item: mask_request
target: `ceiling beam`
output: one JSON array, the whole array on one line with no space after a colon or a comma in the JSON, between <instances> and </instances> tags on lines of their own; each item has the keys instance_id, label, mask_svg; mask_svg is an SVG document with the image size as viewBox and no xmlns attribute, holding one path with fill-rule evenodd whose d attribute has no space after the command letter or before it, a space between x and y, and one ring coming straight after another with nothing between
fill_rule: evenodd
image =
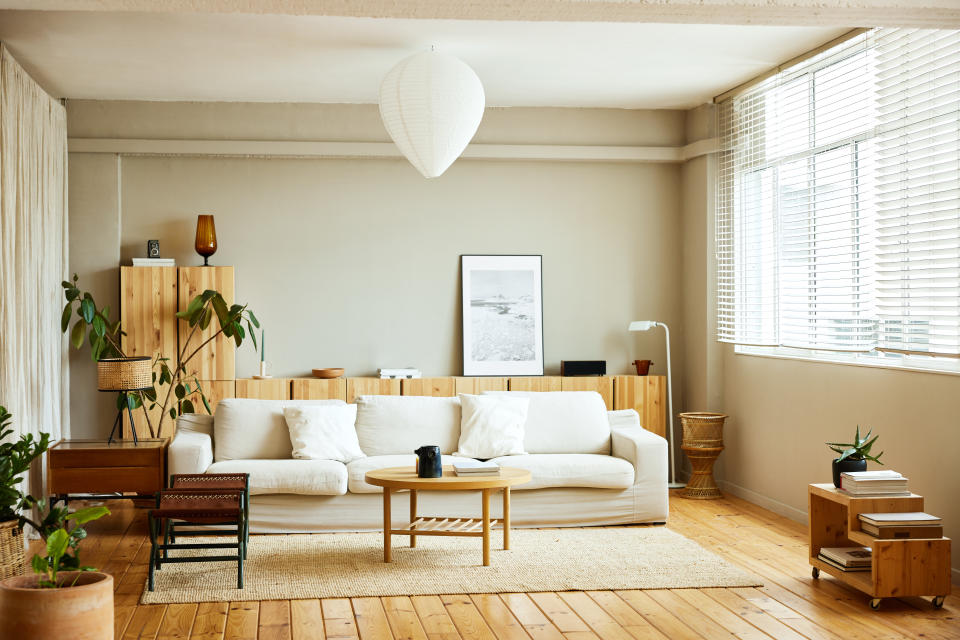
<instances>
[{"instance_id":1,"label":"ceiling beam","mask_svg":"<svg viewBox=\"0 0 960 640\"><path fill-rule=\"evenodd\" d=\"M0 0L0 8L43 10L237 13L335 16L379 18L521 21L625 22L728 24L753 25L878 27L960 28L960 4L955 0L530 0L520 2L513 0L415 0L167 0L160 2L153 0Z\"/></svg>"}]
</instances>

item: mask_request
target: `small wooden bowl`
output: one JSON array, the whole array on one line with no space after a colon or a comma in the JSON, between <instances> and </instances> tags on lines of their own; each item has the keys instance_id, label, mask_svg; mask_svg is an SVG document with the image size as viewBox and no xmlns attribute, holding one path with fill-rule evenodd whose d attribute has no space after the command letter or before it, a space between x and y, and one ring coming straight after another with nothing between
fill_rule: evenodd
<instances>
[{"instance_id":1,"label":"small wooden bowl","mask_svg":"<svg viewBox=\"0 0 960 640\"><path fill-rule=\"evenodd\" d=\"M312 373L314 377L322 379L332 379L340 377L344 374L344 368L322 368L320 369L313 369Z\"/></svg>"}]
</instances>

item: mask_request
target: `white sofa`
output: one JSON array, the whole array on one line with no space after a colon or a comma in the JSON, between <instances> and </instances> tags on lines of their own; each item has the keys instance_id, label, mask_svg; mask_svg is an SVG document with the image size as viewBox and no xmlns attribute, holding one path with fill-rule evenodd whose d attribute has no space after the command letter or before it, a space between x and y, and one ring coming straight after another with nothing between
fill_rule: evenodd
<instances>
[{"instance_id":1,"label":"white sofa","mask_svg":"<svg viewBox=\"0 0 960 640\"><path fill-rule=\"evenodd\" d=\"M168 454L168 473L250 472L252 532L300 532L378 530L382 525L382 490L364 482L364 474L372 469L415 464L414 449L424 445L439 445L445 464L453 461L460 430L460 399L411 396L363 396L358 399L356 430L365 457L345 464L336 461L295 459L282 408L291 405L343 403L339 400L285 401L230 399L220 401L213 416L182 416ZM517 526L566 526L666 522L668 512L667 443L663 438L643 429L635 410L607 411L600 396L593 392L548 392L524 394L531 398L523 443L527 454L495 458L498 464L531 470L533 480L512 490L512 523ZM461 492L424 492L419 498L420 514L479 517L480 500L466 499ZM406 494L393 494L398 524L406 510ZM500 500L494 500L494 516L499 518Z\"/></svg>"}]
</instances>

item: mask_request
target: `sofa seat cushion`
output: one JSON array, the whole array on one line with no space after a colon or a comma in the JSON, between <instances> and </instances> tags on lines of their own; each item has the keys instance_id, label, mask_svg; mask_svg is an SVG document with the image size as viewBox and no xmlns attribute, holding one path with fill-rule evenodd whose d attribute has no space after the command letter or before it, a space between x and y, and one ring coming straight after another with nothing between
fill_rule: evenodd
<instances>
[{"instance_id":1,"label":"sofa seat cushion","mask_svg":"<svg viewBox=\"0 0 960 640\"><path fill-rule=\"evenodd\" d=\"M348 485L350 493L378 493L382 491L381 487L368 484L365 480L365 475L368 471L392 467L414 467L417 458L416 454L397 454L391 455L370 456L351 462L346 466L349 480ZM456 461L466 459L461 457L449 455L442 455L441 463L445 466L451 465Z\"/></svg>"},{"instance_id":2,"label":"sofa seat cushion","mask_svg":"<svg viewBox=\"0 0 960 640\"><path fill-rule=\"evenodd\" d=\"M599 393L590 391L531 392L511 391L484 391L483 395L493 395L529 398L529 406L524 429L524 450L531 454L598 454L609 455L611 450L611 432L605 404Z\"/></svg>"},{"instance_id":3,"label":"sofa seat cushion","mask_svg":"<svg viewBox=\"0 0 960 640\"><path fill-rule=\"evenodd\" d=\"M605 455L585 454L530 454L528 455L504 456L492 460L501 466L518 468L530 471L532 477L530 482L514 486L512 490L529 490L547 488L587 488L626 489L633 485L635 477L634 466L624 459Z\"/></svg>"},{"instance_id":4,"label":"sofa seat cushion","mask_svg":"<svg viewBox=\"0 0 960 640\"><path fill-rule=\"evenodd\" d=\"M249 460L232 460L216 462L209 466L206 473L250 473L249 486L251 495L266 494L343 495L347 490L347 467L339 462L327 460L289 459L251 459Z\"/></svg>"}]
</instances>

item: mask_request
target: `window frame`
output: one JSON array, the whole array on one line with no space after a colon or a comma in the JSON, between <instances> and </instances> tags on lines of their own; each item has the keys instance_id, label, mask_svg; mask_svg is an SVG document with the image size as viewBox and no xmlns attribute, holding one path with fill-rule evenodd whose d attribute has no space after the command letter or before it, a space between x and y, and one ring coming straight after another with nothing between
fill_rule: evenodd
<instances>
[{"instance_id":1,"label":"window frame","mask_svg":"<svg viewBox=\"0 0 960 640\"><path fill-rule=\"evenodd\" d=\"M851 196L851 220L858 220L850 257L851 262L858 262L865 251L869 252L871 248L863 245L864 223L876 225L878 220L869 220L870 211L863 208L863 200L870 195L863 192L862 182L869 175L860 173L862 146L878 136L880 132L879 123L873 122L847 136L816 145L816 79L819 72L861 53L863 49L853 48L844 55L834 56L827 55L819 63L812 65L791 81L803 78L807 84L808 108L807 126L810 147L758 163L732 177L732 193L741 193L740 183L754 178L762 186L764 172L772 170L775 196L777 200L775 223L779 229L785 217L779 201L782 195L779 174L785 165L803 159L813 167L821 154L840 148L849 149L852 182L855 186ZM960 355L946 354L899 353L881 346L882 315L875 310L873 314L856 311L851 318L875 323L870 351L856 350L856 343L851 344L851 350L833 349L829 347L769 345L742 343L716 336L718 341L733 344L735 355L741 355L890 369L952 375L960 375ZM782 247L778 242L775 283L777 289L774 334L781 343L784 338L784 309L781 274L784 259ZM871 295L871 290L863 290L864 275L856 268L853 279L856 296L855 308L864 304L863 294ZM799 312L798 317L809 317L817 314L816 285L811 283L811 300L805 313ZM807 171L809 196L814 203L816 196L815 167ZM816 235L816 205L809 215L810 233ZM816 323L811 323L808 335L816 337ZM737 246L734 242L731 253L736 261ZM814 257L808 270L817 271ZM732 271L734 280L739 278L737 268ZM734 210L727 215L736 216L738 211ZM734 290L737 296L747 294ZM817 251L814 242L811 250ZM872 271L865 279L872 278ZM722 182L718 173L718 185Z\"/></svg>"}]
</instances>

